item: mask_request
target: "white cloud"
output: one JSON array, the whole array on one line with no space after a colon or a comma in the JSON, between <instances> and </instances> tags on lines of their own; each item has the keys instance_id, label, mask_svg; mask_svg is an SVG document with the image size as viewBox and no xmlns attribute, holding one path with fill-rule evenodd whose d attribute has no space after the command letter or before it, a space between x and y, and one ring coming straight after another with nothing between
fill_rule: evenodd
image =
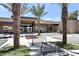
<instances>
[{"instance_id":1,"label":"white cloud","mask_svg":"<svg viewBox=\"0 0 79 59\"><path fill-rule=\"evenodd\" d=\"M58 17L54 20L58 21L62 20Z\"/></svg>"},{"instance_id":2,"label":"white cloud","mask_svg":"<svg viewBox=\"0 0 79 59\"><path fill-rule=\"evenodd\" d=\"M44 19L49 21L50 20L54 20L51 18L48 18Z\"/></svg>"},{"instance_id":3,"label":"white cloud","mask_svg":"<svg viewBox=\"0 0 79 59\"><path fill-rule=\"evenodd\" d=\"M79 16L77 17L78 19L79 21Z\"/></svg>"},{"instance_id":4,"label":"white cloud","mask_svg":"<svg viewBox=\"0 0 79 59\"><path fill-rule=\"evenodd\" d=\"M58 18L47 18L44 20L51 21L60 21L61 19L57 17Z\"/></svg>"}]
</instances>

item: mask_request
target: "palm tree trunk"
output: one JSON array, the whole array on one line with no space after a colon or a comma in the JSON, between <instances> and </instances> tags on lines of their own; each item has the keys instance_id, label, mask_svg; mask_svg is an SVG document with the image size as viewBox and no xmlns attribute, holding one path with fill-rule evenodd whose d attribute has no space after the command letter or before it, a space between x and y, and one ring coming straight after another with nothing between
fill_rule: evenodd
<instances>
[{"instance_id":1,"label":"palm tree trunk","mask_svg":"<svg viewBox=\"0 0 79 59\"><path fill-rule=\"evenodd\" d=\"M19 43L20 31L20 4L18 3L13 3L12 6L12 10L14 18L13 17L14 23L14 48L18 48L20 44Z\"/></svg>"},{"instance_id":2,"label":"palm tree trunk","mask_svg":"<svg viewBox=\"0 0 79 59\"><path fill-rule=\"evenodd\" d=\"M63 32L63 44L67 44L67 25L68 13L67 7L66 3L63 3L62 6L62 20Z\"/></svg>"},{"instance_id":3,"label":"palm tree trunk","mask_svg":"<svg viewBox=\"0 0 79 59\"><path fill-rule=\"evenodd\" d=\"M40 18L38 18L38 37L40 34Z\"/></svg>"},{"instance_id":4,"label":"palm tree trunk","mask_svg":"<svg viewBox=\"0 0 79 59\"><path fill-rule=\"evenodd\" d=\"M20 31L20 22L19 18L14 18L14 24L15 22L14 27L14 46L15 48L19 47L20 44L19 43Z\"/></svg>"}]
</instances>

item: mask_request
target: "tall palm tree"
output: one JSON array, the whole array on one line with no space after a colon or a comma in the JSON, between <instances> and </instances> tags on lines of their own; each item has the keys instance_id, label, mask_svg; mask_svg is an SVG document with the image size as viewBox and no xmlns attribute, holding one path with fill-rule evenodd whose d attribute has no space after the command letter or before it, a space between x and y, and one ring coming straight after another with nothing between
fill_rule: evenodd
<instances>
[{"instance_id":1,"label":"tall palm tree","mask_svg":"<svg viewBox=\"0 0 79 59\"><path fill-rule=\"evenodd\" d=\"M46 12L45 11L45 5L40 6L40 4L36 5L38 6L32 6L31 11L31 12L34 16L38 18L38 35L40 35L40 21L41 17L42 17L48 13Z\"/></svg>"},{"instance_id":2,"label":"tall palm tree","mask_svg":"<svg viewBox=\"0 0 79 59\"><path fill-rule=\"evenodd\" d=\"M14 45L15 49L17 46L18 48L20 44L19 43L20 31L20 16L24 15L24 14L29 12L30 10L27 6L27 4L23 4L15 3L12 4L9 3L5 4L0 4L3 6L11 12L12 12L13 16L14 26Z\"/></svg>"},{"instance_id":3,"label":"tall palm tree","mask_svg":"<svg viewBox=\"0 0 79 59\"><path fill-rule=\"evenodd\" d=\"M62 3L62 12L61 16L63 29L63 44L66 44L67 42L67 26L68 14L68 7L67 9L68 5L67 3Z\"/></svg>"},{"instance_id":4,"label":"tall palm tree","mask_svg":"<svg viewBox=\"0 0 79 59\"><path fill-rule=\"evenodd\" d=\"M20 7L21 7L20 3L13 3L12 6L12 11L14 18L13 17L14 23L14 32L15 30L14 35L14 48L20 47L19 46L19 42L20 32Z\"/></svg>"}]
</instances>

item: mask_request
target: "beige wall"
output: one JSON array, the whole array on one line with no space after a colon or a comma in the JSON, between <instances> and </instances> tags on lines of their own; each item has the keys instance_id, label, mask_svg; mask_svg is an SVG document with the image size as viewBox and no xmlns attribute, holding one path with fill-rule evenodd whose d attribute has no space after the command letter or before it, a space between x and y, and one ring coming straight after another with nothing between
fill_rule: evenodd
<instances>
[{"instance_id":1,"label":"beige wall","mask_svg":"<svg viewBox=\"0 0 79 59\"><path fill-rule=\"evenodd\" d=\"M76 33L77 31L78 30L79 30L79 26L79 25L77 26L77 21L75 20L68 20L67 23L67 32L70 33ZM59 27L59 31L62 31L62 22L60 22ZM78 21L78 25L79 23ZM78 29L77 29L77 28L78 28Z\"/></svg>"},{"instance_id":2,"label":"beige wall","mask_svg":"<svg viewBox=\"0 0 79 59\"><path fill-rule=\"evenodd\" d=\"M77 21L75 20L68 20L68 24L66 25L69 27L67 27L70 33L76 33L77 31Z\"/></svg>"},{"instance_id":3,"label":"beige wall","mask_svg":"<svg viewBox=\"0 0 79 59\"><path fill-rule=\"evenodd\" d=\"M79 20L77 20L77 32L79 32Z\"/></svg>"}]
</instances>

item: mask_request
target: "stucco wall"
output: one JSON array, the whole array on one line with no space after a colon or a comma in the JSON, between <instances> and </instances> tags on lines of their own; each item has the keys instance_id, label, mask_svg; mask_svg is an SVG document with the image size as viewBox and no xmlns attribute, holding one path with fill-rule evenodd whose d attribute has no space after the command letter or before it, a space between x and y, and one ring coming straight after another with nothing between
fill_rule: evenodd
<instances>
[{"instance_id":1,"label":"stucco wall","mask_svg":"<svg viewBox=\"0 0 79 59\"><path fill-rule=\"evenodd\" d=\"M73 33L77 32L77 21L75 20L67 20L67 33ZM59 25L59 31L62 32L62 22L60 22ZM79 28L78 29L79 31Z\"/></svg>"},{"instance_id":2,"label":"stucco wall","mask_svg":"<svg viewBox=\"0 0 79 59\"><path fill-rule=\"evenodd\" d=\"M77 31L79 34L79 20L77 20Z\"/></svg>"},{"instance_id":3,"label":"stucco wall","mask_svg":"<svg viewBox=\"0 0 79 59\"><path fill-rule=\"evenodd\" d=\"M69 24L68 22L68 28L70 33L76 33L77 31L77 21L75 20L68 20Z\"/></svg>"}]
</instances>

